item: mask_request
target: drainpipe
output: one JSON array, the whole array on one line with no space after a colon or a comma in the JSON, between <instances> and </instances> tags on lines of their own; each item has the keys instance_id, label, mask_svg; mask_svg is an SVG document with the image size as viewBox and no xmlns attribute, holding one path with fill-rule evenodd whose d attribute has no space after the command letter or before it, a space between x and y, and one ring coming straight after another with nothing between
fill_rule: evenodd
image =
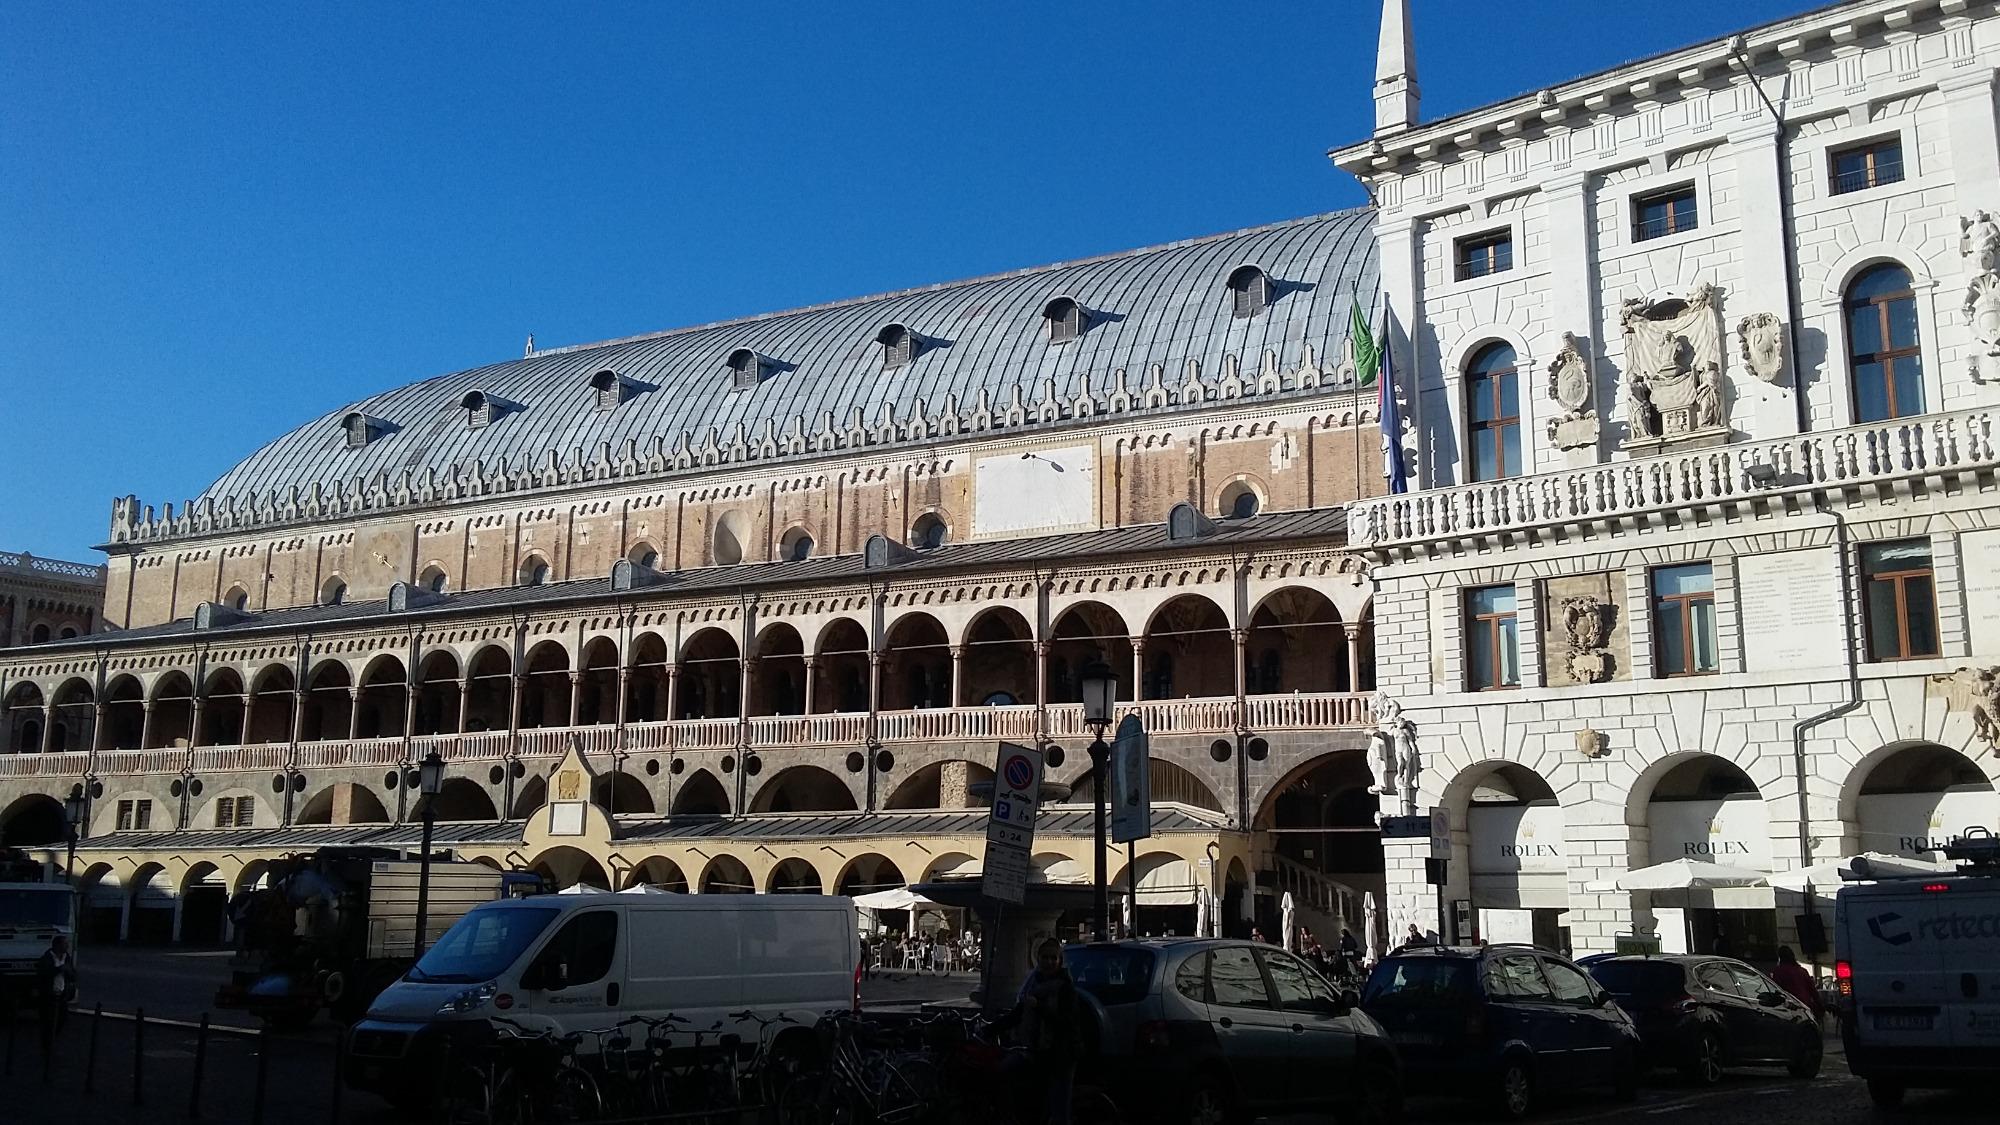
<instances>
[{"instance_id":1,"label":"drainpipe","mask_svg":"<svg viewBox=\"0 0 2000 1125\"><path fill-rule=\"evenodd\" d=\"M1780 239L1785 280L1788 324L1785 336L1792 375L1797 429L1802 434L1812 430L1810 411L1805 395L1798 326L1802 305L1798 291L1796 251L1791 221L1793 209L1792 174L1789 159L1790 130L1782 113L1765 93L1754 71L1744 36L1738 35L1729 40L1729 48L1777 127L1777 142Z\"/></svg>"},{"instance_id":2,"label":"drainpipe","mask_svg":"<svg viewBox=\"0 0 2000 1125\"><path fill-rule=\"evenodd\" d=\"M1824 501L1816 499L1815 506L1832 519L1837 550L1843 629L1843 642L1848 698L1824 711L1797 721L1793 728L1793 753L1799 822L1798 835L1802 867L1810 867L1813 861L1810 804L1807 792L1808 766L1805 738L1812 729L1857 710L1863 703L1854 630L1854 605L1849 561L1850 537L1847 523L1839 512L1827 510Z\"/></svg>"}]
</instances>

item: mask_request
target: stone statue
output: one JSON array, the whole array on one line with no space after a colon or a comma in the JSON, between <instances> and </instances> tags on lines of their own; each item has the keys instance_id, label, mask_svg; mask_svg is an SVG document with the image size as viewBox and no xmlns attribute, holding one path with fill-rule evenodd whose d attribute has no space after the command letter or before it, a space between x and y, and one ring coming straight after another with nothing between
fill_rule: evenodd
<instances>
[{"instance_id":1,"label":"stone statue","mask_svg":"<svg viewBox=\"0 0 2000 1125\"><path fill-rule=\"evenodd\" d=\"M2000 272L2000 225L1987 210L1978 210L1969 218L1961 217L1961 254L1971 260L1975 269L1983 273Z\"/></svg>"},{"instance_id":2,"label":"stone statue","mask_svg":"<svg viewBox=\"0 0 2000 1125\"><path fill-rule=\"evenodd\" d=\"M1626 383L1628 395L1626 406L1628 428L1631 438L1651 438L1657 436L1652 410L1650 385L1637 370L1628 372Z\"/></svg>"},{"instance_id":3,"label":"stone statue","mask_svg":"<svg viewBox=\"0 0 2000 1125\"><path fill-rule=\"evenodd\" d=\"M1376 783L1370 787L1369 792L1379 795L1393 794L1398 768L1394 734L1387 729L1379 729L1369 734L1370 752L1376 768Z\"/></svg>"},{"instance_id":4,"label":"stone statue","mask_svg":"<svg viewBox=\"0 0 2000 1125\"><path fill-rule=\"evenodd\" d=\"M2000 667L1986 667L1973 673L1972 692L1972 715L1976 737L1987 744L1989 751L2000 756Z\"/></svg>"},{"instance_id":5,"label":"stone statue","mask_svg":"<svg viewBox=\"0 0 2000 1125\"><path fill-rule=\"evenodd\" d=\"M1417 744L1415 723L1405 718L1400 720L1397 732L1397 779L1400 783L1405 799L1405 814L1411 811L1411 798L1420 784L1421 772L1421 761Z\"/></svg>"},{"instance_id":6,"label":"stone statue","mask_svg":"<svg viewBox=\"0 0 2000 1125\"><path fill-rule=\"evenodd\" d=\"M1983 347L1986 356L2000 356L2000 273L1982 272L1972 278L1968 285L1963 299L1962 312L1967 319L1975 337Z\"/></svg>"},{"instance_id":7,"label":"stone statue","mask_svg":"<svg viewBox=\"0 0 2000 1125\"><path fill-rule=\"evenodd\" d=\"M1698 372L1694 400L1693 426L1698 429L1718 427L1723 424L1723 411L1721 398L1719 369L1713 363L1705 366Z\"/></svg>"}]
</instances>

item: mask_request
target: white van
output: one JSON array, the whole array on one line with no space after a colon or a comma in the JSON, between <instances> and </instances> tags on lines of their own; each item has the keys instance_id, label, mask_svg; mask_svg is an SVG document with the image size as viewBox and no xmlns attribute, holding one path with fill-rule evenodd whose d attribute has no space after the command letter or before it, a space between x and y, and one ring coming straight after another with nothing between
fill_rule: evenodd
<instances>
[{"instance_id":1,"label":"white van","mask_svg":"<svg viewBox=\"0 0 2000 1125\"><path fill-rule=\"evenodd\" d=\"M2000 867L1987 872L1983 865L1961 868L1962 874L1891 878L1841 888L1836 901L1836 982L1841 994L1843 1036L1849 1070L1866 1080L1872 1098L1878 1105L1897 1105L1908 1088L1988 1083L2000 1072Z\"/></svg>"},{"instance_id":2,"label":"white van","mask_svg":"<svg viewBox=\"0 0 2000 1125\"><path fill-rule=\"evenodd\" d=\"M403 1103L419 1102L435 1077L443 1043L485 1039L487 1018L502 1016L527 1027L563 1033L606 1029L628 1017L675 1015L706 1036L737 1034L747 1052L759 1044L759 1027L731 1016L747 1009L767 1019L783 1014L798 1022L781 1033L804 1039L822 1013L856 1005L860 956L856 910L850 898L820 895L592 894L539 896L481 904L455 923L405 976L381 993L348 1038L347 1083ZM595 1050L595 1039L586 1036L582 1050Z\"/></svg>"}]
</instances>

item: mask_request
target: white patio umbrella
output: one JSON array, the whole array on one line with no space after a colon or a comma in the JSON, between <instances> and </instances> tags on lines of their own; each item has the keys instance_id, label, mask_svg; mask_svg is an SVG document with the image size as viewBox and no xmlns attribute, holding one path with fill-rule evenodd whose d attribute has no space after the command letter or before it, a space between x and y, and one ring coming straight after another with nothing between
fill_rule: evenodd
<instances>
[{"instance_id":1,"label":"white patio umbrella","mask_svg":"<svg viewBox=\"0 0 2000 1125\"><path fill-rule=\"evenodd\" d=\"M1209 936L1211 921L1211 906L1209 894L1205 891L1198 891L1196 899L1197 914L1195 932L1195 937L1202 937Z\"/></svg>"},{"instance_id":2,"label":"white patio umbrella","mask_svg":"<svg viewBox=\"0 0 2000 1125\"><path fill-rule=\"evenodd\" d=\"M1381 948L1379 935L1380 927L1379 909L1374 893L1370 891L1365 893L1363 911L1367 960L1371 965L1381 960Z\"/></svg>"},{"instance_id":3,"label":"white patio umbrella","mask_svg":"<svg viewBox=\"0 0 2000 1125\"><path fill-rule=\"evenodd\" d=\"M1126 937L1135 937L1135 896L1127 894L1120 897L1121 913L1121 919L1124 931Z\"/></svg>"},{"instance_id":4,"label":"white patio umbrella","mask_svg":"<svg viewBox=\"0 0 2000 1125\"><path fill-rule=\"evenodd\" d=\"M1282 947L1288 952L1294 952L1296 944L1296 907L1292 893L1288 891L1282 896L1281 903Z\"/></svg>"},{"instance_id":5,"label":"white patio umbrella","mask_svg":"<svg viewBox=\"0 0 2000 1125\"><path fill-rule=\"evenodd\" d=\"M1955 865L1878 852L1870 852L1857 856L1841 858L1774 875L1769 878L1770 886L1780 889L1803 892L1809 887L1838 887L1843 881L1875 879L1905 875L1949 874L1955 872Z\"/></svg>"},{"instance_id":6,"label":"white patio umbrella","mask_svg":"<svg viewBox=\"0 0 2000 1125\"><path fill-rule=\"evenodd\" d=\"M1615 881L1620 890L1703 890L1769 886L1769 873L1696 860L1680 859L1627 872Z\"/></svg>"},{"instance_id":7,"label":"white patio umbrella","mask_svg":"<svg viewBox=\"0 0 2000 1125\"><path fill-rule=\"evenodd\" d=\"M578 883L562 889L556 893L560 895L574 895L603 894L610 893L606 889L582 883Z\"/></svg>"},{"instance_id":8,"label":"white patio umbrella","mask_svg":"<svg viewBox=\"0 0 2000 1125\"><path fill-rule=\"evenodd\" d=\"M641 883L627 888L617 893L632 895L662 895L672 893L653 885Z\"/></svg>"}]
</instances>

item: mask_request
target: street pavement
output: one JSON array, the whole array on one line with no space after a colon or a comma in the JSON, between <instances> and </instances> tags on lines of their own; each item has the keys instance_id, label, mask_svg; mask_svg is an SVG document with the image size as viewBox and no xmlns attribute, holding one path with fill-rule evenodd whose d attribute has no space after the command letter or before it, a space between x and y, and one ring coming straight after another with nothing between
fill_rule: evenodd
<instances>
[{"instance_id":1,"label":"street pavement","mask_svg":"<svg viewBox=\"0 0 2000 1125\"><path fill-rule=\"evenodd\" d=\"M408 1121L366 1095L336 1095L333 1026L322 1020L303 1032L258 1036L254 1023L234 1013L215 1013L205 1050L198 1051L196 1025L226 971L227 951L100 948L88 950L82 968L82 1008L64 1031L44 1082L34 1023L25 1017L0 1027L0 1125L71 1125L80 1120L107 1125L166 1125L195 1121L233 1125L389 1125ZM1892 1125L1995 1121L1992 1093L1912 1092L1904 1108L1876 1110L1833 1042L1821 1078L1804 1083L1771 1071L1742 1071L1712 1090L1695 1090L1667 1073L1653 1077L1634 1102L1621 1103L1593 1090L1544 1107L1535 1120L1550 1125ZM886 975L864 982L864 1005L881 1008L963 999L972 979L962 974L949 977ZM1483 1107L1421 1095L1410 1100L1407 1125L1458 1125L1493 1120ZM128 1013L144 1006L148 1022L140 1042ZM1301 1116L1265 1125L1323 1125L1324 1118ZM100 1002L108 1015L93 1021L89 1009Z\"/></svg>"}]
</instances>

